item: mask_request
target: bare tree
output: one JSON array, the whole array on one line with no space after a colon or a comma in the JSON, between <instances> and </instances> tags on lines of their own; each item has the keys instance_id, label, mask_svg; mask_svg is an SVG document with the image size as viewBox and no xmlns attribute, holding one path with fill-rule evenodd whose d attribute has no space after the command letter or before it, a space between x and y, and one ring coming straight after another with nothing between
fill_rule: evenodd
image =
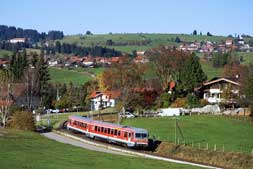
<instances>
[{"instance_id":1,"label":"bare tree","mask_svg":"<svg viewBox=\"0 0 253 169\"><path fill-rule=\"evenodd\" d=\"M7 122L9 118L10 114L9 108L10 104L10 87L11 87L9 79L9 72L6 70L0 70L0 119L3 127L6 127ZM7 92L6 90L7 87Z\"/></svg>"}]
</instances>

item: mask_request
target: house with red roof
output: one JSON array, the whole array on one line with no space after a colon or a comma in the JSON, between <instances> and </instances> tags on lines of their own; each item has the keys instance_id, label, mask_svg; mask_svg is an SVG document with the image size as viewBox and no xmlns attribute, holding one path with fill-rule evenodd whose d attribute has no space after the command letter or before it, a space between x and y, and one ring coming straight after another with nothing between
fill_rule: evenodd
<instances>
[{"instance_id":1,"label":"house with red roof","mask_svg":"<svg viewBox=\"0 0 253 169\"><path fill-rule=\"evenodd\" d=\"M93 91L89 97L91 102L91 110L98 110L110 107L114 107L116 104L117 99L120 97L121 93L120 91L108 91L102 92L98 91Z\"/></svg>"}]
</instances>

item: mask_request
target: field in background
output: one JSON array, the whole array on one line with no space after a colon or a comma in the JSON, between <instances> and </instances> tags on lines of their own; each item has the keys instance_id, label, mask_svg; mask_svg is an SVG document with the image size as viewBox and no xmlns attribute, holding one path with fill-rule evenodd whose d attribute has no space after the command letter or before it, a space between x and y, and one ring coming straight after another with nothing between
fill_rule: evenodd
<instances>
[{"instance_id":1,"label":"field in background","mask_svg":"<svg viewBox=\"0 0 253 169\"><path fill-rule=\"evenodd\" d=\"M212 149L216 143L217 149L221 150L224 144L225 151L232 151L251 152L253 148L253 135L252 133L253 129L253 125L248 123L248 122L231 119L221 116L183 116L179 118L178 122L184 136L186 143L190 143L194 142L196 148L200 142L201 147L206 147L207 142ZM148 129L151 138L154 135L163 141L175 142L175 117L165 117L163 118L146 118L124 119L122 122L123 125L127 125L144 128ZM183 139L180 135L178 130L178 136L182 144Z\"/></svg>"},{"instance_id":2,"label":"field in background","mask_svg":"<svg viewBox=\"0 0 253 169\"><path fill-rule=\"evenodd\" d=\"M177 36L178 37L179 37L181 41L186 42L192 42L196 40L199 41L205 41L205 40L218 42L225 41L227 37L219 36L198 36L200 35L195 36L183 34L158 34L134 33L130 33L122 34L124 33L120 34L106 34L84 35L79 35L65 36L61 42L64 43L74 43L81 46L93 46L98 45L105 46L109 48L113 48L124 52L132 53L133 50L144 50L159 46L160 45L173 45L177 46L181 43L178 43L174 42ZM150 42L148 45L144 46L137 46L133 45L125 46L107 46L106 43L107 40L111 40L114 42L140 41L149 40Z\"/></svg>"},{"instance_id":3,"label":"field in background","mask_svg":"<svg viewBox=\"0 0 253 169\"><path fill-rule=\"evenodd\" d=\"M8 58L8 56L9 56L13 53L10 51L0 49L0 58Z\"/></svg>"},{"instance_id":4,"label":"field in background","mask_svg":"<svg viewBox=\"0 0 253 169\"><path fill-rule=\"evenodd\" d=\"M11 168L20 169L70 169L68 168L77 169L87 169L91 168L95 169L108 168L112 169L127 168L133 168L131 169L140 168L150 169L153 168L162 169L169 168L173 169L194 168L198 168L193 166L175 164L156 160L146 159L140 158L115 155L93 151L88 150L66 144L55 142L57 141L50 140L36 133L16 131L6 130L0 130L0 165L1 169L7 169Z\"/></svg>"}]
</instances>

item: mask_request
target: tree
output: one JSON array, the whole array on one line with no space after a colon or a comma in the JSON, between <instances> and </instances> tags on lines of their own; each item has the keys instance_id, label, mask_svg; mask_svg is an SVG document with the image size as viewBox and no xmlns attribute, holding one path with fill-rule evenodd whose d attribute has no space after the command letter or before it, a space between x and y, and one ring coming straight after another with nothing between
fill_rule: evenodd
<instances>
[{"instance_id":1,"label":"tree","mask_svg":"<svg viewBox=\"0 0 253 169\"><path fill-rule=\"evenodd\" d=\"M5 127L8 121L10 116L10 112L9 108L11 104L10 98L11 88L10 78L9 71L7 70L1 70L0 68L0 127L2 123L2 126ZM4 94L5 92L6 94L6 95ZM7 93L6 91L7 88Z\"/></svg>"},{"instance_id":2,"label":"tree","mask_svg":"<svg viewBox=\"0 0 253 169\"><path fill-rule=\"evenodd\" d=\"M242 96L240 100L241 102L242 103L249 106L251 110L251 114L250 115L253 119L253 65L249 65L249 67L248 67L246 72L242 78L241 81L241 87L240 92Z\"/></svg>"},{"instance_id":3,"label":"tree","mask_svg":"<svg viewBox=\"0 0 253 169\"><path fill-rule=\"evenodd\" d=\"M193 35L197 35L197 30L194 30L193 33Z\"/></svg>"},{"instance_id":4,"label":"tree","mask_svg":"<svg viewBox=\"0 0 253 169\"><path fill-rule=\"evenodd\" d=\"M203 71L201 66L199 62L199 58L194 54L191 54L191 55L182 68L179 73L179 82L176 89L183 93L189 93L193 92L194 88L195 87L196 87L200 84L207 79L207 77Z\"/></svg>"},{"instance_id":5,"label":"tree","mask_svg":"<svg viewBox=\"0 0 253 169\"><path fill-rule=\"evenodd\" d=\"M177 36L175 39L175 41L176 43L180 43L181 41L179 37Z\"/></svg>"},{"instance_id":6,"label":"tree","mask_svg":"<svg viewBox=\"0 0 253 169\"><path fill-rule=\"evenodd\" d=\"M27 55L25 49L22 53L18 52L19 53L14 53L11 58L9 70L10 70L12 75L13 75L13 79L15 82L19 81L23 78L25 70L27 69L28 65Z\"/></svg>"},{"instance_id":7,"label":"tree","mask_svg":"<svg viewBox=\"0 0 253 169\"><path fill-rule=\"evenodd\" d=\"M50 78L48 70L48 66L45 60L44 59L44 54L42 50L41 53L39 57L35 63L34 69L35 75L35 81L36 93L40 98L40 104L41 106L45 106L47 102L48 94L48 90L49 86L48 82L50 79Z\"/></svg>"},{"instance_id":8,"label":"tree","mask_svg":"<svg viewBox=\"0 0 253 169\"><path fill-rule=\"evenodd\" d=\"M207 36L211 36L213 35L209 32L207 32Z\"/></svg>"},{"instance_id":9,"label":"tree","mask_svg":"<svg viewBox=\"0 0 253 169\"><path fill-rule=\"evenodd\" d=\"M86 31L86 35L92 35L92 32L88 30Z\"/></svg>"},{"instance_id":10,"label":"tree","mask_svg":"<svg viewBox=\"0 0 253 169\"><path fill-rule=\"evenodd\" d=\"M162 47L158 47L160 48L151 49L153 50L147 52L151 65L149 66L152 66L159 80L163 87L163 90L166 90L168 87L169 82L178 80L179 71L184 64L187 59L188 57L189 59L189 54L184 52L178 51L174 49Z\"/></svg>"},{"instance_id":11,"label":"tree","mask_svg":"<svg viewBox=\"0 0 253 169\"><path fill-rule=\"evenodd\" d=\"M115 91L119 91L121 92L120 99L122 106L122 107L126 107L131 101L132 100L136 99L136 97L140 96L137 91L141 89L143 86L143 75L145 71L145 69L142 65L132 64L115 64L112 68L106 69L103 74L103 79L104 83L107 87L108 90Z\"/></svg>"}]
</instances>

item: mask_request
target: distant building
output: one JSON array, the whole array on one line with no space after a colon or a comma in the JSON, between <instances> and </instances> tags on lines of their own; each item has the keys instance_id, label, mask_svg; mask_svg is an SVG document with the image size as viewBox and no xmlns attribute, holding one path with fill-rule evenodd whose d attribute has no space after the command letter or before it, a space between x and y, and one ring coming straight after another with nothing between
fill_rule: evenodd
<instances>
[{"instance_id":1,"label":"distant building","mask_svg":"<svg viewBox=\"0 0 253 169\"><path fill-rule=\"evenodd\" d=\"M136 54L139 55L144 55L145 53L145 51L136 51Z\"/></svg>"},{"instance_id":2,"label":"distant building","mask_svg":"<svg viewBox=\"0 0 253 169\"><path fill-rule=\"evenodd\" d=\"M225 43L226 46L229 47L233 45L233 40L231 39L227 39Z\"/></svg>"},{"instance_id":3,"label":"distant building","mask_svg":"<svg viewBox=\"0 0 253 169\"><path fill-rule=\"evenodd\" d=\"M14 43L12 44L19 43L25 43L26 41L26 39L24 38L13 38L15 39L10 39L10 43Z\"/></svg>"}]
</instances>

